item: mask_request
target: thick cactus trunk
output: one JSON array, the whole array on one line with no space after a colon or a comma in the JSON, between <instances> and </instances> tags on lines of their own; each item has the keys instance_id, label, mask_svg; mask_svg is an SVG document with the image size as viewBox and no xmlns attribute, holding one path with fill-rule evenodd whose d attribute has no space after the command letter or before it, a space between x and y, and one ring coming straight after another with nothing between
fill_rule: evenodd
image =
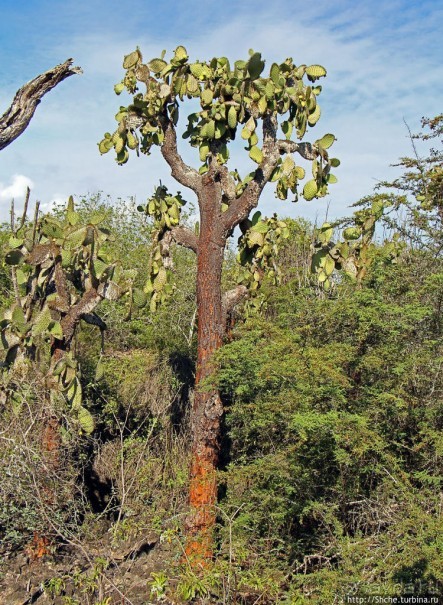
<instances>
[{"instance_id":1,"label":"thick cactus trunk","mask_svg":"<svg viewBox=\"0 0 443 605\"><path fill-rule=\"evenodd\" d=\"M197 270L198 345L197 350L197 367L195 393L191 415L193 437L190 494L189 500L191 509L188 521L188 538L186 551L196 567L205 565L212 558L213 550L212 537L216 516L215 508L217 496L216 471L218 462L221 418L223 410L218 390L211 386L211 376L215 369L214 354L222 345L224 334L224 320L222 303L221 278L225 241L221 235L216 232L214 216L210 212L202 214L202 226L198 249Z\"/></svg>"}]
</instances>

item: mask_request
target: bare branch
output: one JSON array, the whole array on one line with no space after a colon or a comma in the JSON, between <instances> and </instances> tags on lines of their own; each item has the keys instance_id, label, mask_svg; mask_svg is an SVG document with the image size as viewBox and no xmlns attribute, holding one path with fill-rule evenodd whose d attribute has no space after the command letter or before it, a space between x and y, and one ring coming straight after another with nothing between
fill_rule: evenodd
<instances>
[{"instance_id":1,"label":"bare branch","mask_svg":"<svg viewBox=\"0 0 443 605\"><path fill-rule=\"evenodd\" d=\"M197 194L201 191L201 175L193 168L185 164L181 156L178 152L176 132L173 123L164 115L161 120L162 127L164 134L164 140L161 149L162 155L171 168L171 173L174 178L185 187L189 188Z\"/></svg>"},{"instance_id":2,"label":"bare branch","mask_svg":"<svg viewBox=\"0 0 443 605\"><path fill-rule=\"evenodd\" d=\"M18 230L19 230L24 226L27 216L28 207L30 195L30 190L29 185L26 190L24 205L22 216Z\"/></svg>"},{"instance_id":3,"label":"bare branch","mask_svg":"<svg viewBox=\"0 0 443 605\"><path fill-rule=\"evenodd\" d=\"M163 264L166 268L173 269L173 261L170 250L170 247L173 242L197 253L198 243L198 239L194 232L189 229L188 227L176 226L170 230L166 231L160 240L160 244L161 254L163 258Z\"/></svg>"},{"instance_id":4,"label":"bare branch","mask_svg":"<svg viewBox=\"0 0 443 605\"><path fill-rule=\"evenodd\" d=\"M191 345L193 336L195 328L197 317L197 308L196 306L191 320L188 337L186 338L188 346L189 348Z\"/></svg>"},{"instance_id":5,"label":"bare branch","mask_svg":"<svg viewBox=\"0 0 443 605\"><path fill-rule=\"evenodd\" d=\"M6 111L0 119L0 149L4 148L24 132L33 116L36 108L45 94L66 78L72 75L82 73L81 67L72 67L72 59L69 59L62 64L58 65L33 79L18 90L10 107Z\"/></svg>"},{"instance_id":6,"label":"bare branch","mask_svg":"<svg viewBox=\"0 0 443 605\"><path fill-rule=\"evenodd\" d=\"M280 153L299 153L304 159L309 160L315 160L319 155L318 151L312 144L308 142L302 143L296 143L292 141L284 140L278 140L277 143Z\"/></svg>"},{"instance_id":7,"label":"bare branch","mask_svg":"<svg viewBox=\"0 0 443 605\"><path fill-rule=\"evenodd\" d=\"M223 311L225 319L226 319L227 314L231 312L234 308L234 307L247 298L249 291L247 287L243 285L239 285L234 288L224 293L222 303L223 307Z\"/></svg>"},{"instance_id":8,"label":"bare branch","mask_svg":"<svg viewBox=\"0 0 443 605\"><path fill-rule=\"evenodd\" d=\"M41 202L37 201L35 207L33 224L32 243L35 244L38 219L39 213L40 203Z\"/></svg>"},{"instance_id":9,"label":"bare branch","mask_svg":"<svg viewBox=\"0 0 443 605\"><path fill-rule=\"evenodd\" d=\"M197 254L198 244L198 239L195 233L189 228L180 226L175 226L171 231L172 237L176 243L182 246L192 250Z\"/></svg>"}]
</instances>

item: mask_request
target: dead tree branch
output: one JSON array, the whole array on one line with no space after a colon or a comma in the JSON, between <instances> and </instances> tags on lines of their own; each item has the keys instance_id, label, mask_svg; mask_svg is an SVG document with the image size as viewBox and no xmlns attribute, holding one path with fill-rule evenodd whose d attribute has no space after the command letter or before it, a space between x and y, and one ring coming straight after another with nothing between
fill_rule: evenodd
<instances>
[{"instance_id":1,"label":"dead tree branch","mask_svg":"<svg viewBox=\"0 0 443 605\"><path fill-rule=\"evenodd\" d=\"M59 83L71 75L82 73L81 67L72 67L72 59L68 59L62 64L56 66L35 78L20 88L17 92L10 107L6 111L0 118L0 150L6 147L19 136L20 136L27 127L34 114L36 108L45 94L52 89Z\"/></svg>"}]
</instances>

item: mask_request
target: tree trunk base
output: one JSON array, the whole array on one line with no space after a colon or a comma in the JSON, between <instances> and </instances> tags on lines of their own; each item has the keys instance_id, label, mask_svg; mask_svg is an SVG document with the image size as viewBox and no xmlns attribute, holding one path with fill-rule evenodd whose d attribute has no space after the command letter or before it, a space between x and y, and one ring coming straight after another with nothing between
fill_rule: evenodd
<instances>
[{"instance_id":1,"label":"tree trunk base","mask_svg":"<svg viewBox=\"0 0 443 605\"><path fill-rule=\"evenodd\" d=\"M191 471L190 494L190 514L187 523L187 539L185 550L187 558L195 570L209 568L213 558L213 534L216 517L216 509L215 509L217 494L216 469L216 456L213 448L205 447L194 453Z\"/></svg>"}]
</instances>

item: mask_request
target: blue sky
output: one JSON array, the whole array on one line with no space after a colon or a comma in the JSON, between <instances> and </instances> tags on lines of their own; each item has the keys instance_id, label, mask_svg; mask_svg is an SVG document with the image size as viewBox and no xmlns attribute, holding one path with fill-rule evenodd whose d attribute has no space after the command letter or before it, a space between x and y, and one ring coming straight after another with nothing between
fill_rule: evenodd
<instances>
[{"instance_id":1,"label":"blue sky","mask_svg":"<svg viewBox=\"0 0 443 605\"><path fill-rule=\"evenodd\" d=\"M122 57L138 45L148 61L165 49L169 52L184 43L193 59L224 55L234 60L247 57L249 47L261 52L269 65L290 56L298 63L320 63L328 69L321 97L322 119L306 138L313 140L330 131L338 137L333 153L343 161L337 172L339 181L325 200L293 204L276 201L271 185L265 189L262 207L264 211L322 220L329 205L329 216L343 216L350 204L371 191L377 181L396 176L396 169L388 167L400 157L411 153L404 120L416 131L422 116L434 116L442 111L443 74L442 57L443 7L434 1L419 2L400 0L384 3L353 0L318 0L310 3L285 0L273 2L194 1L178 3L131 0L50 1L46 0L2 0L0 31L0 112L6 109L18 87L38 74L70 57L83 68L85 74L64 81L44 98L26 132L0 154L0 220L7 217L11 196L20 205L26 184L32 184L33 199L39 199L48 207L53 200L65 200L69 194L83 195L101 190L115 198L135 195L138 201L146 199L159 179L173 187L169 172L158 153L138 158L134 155L124 167L117 166L110 154L101 157L96 146L104 132L114 129L114 116L120 104L129 100L115 96L112 86L122 78ZM235 154L241 172L249 171L248 159ZM197 162L195 152L181 146L187 162Z\"/></svg>"}]
</instances>

